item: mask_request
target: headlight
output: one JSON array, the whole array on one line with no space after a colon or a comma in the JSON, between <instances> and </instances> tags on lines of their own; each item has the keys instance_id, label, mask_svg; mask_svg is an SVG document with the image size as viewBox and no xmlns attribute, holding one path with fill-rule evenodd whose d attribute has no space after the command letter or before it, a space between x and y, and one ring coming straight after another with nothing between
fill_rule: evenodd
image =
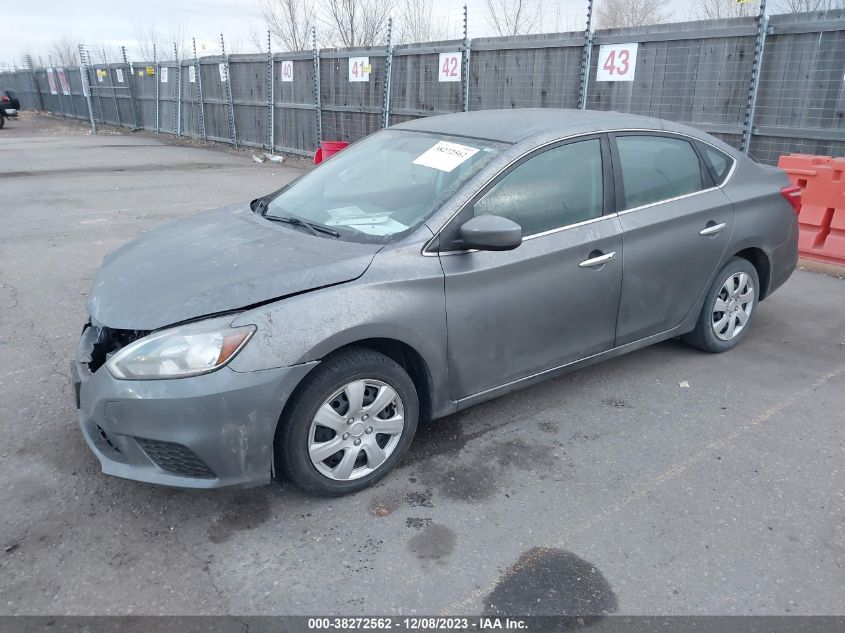
<instances>
[{"instance_id":1,"label":"headlight","mask_svg":"<svg viewBox=\"0 0 845 633\"><path fill-rule=\"evenodd\" d=\"M256 329L254 325L229 327L233 317L226 317L186 325L155 333L138 340L116 352L105 364L109 371L117 379L159 379L187 377L211 372L225 365L243 348Z\"/></svg>"}]
</instances>

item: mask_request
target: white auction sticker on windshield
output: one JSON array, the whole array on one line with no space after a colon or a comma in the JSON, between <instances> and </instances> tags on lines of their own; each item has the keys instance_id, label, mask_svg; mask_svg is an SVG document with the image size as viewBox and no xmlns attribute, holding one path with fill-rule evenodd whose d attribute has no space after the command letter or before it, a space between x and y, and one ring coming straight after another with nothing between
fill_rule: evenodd
<instances>
[{"instance_id":1,"label":"white auction sticker on windshield","mask_svg":"<svg viewBox=\"0 0 845 633\"><path fill-rule=\"evenodd\" d=\"M444 141L440 141L428 150L415 159L412 163L418 165L429 167L446 172L450 172L478 152L478 149L454 143Z\"/></svg>"}]
</instances>

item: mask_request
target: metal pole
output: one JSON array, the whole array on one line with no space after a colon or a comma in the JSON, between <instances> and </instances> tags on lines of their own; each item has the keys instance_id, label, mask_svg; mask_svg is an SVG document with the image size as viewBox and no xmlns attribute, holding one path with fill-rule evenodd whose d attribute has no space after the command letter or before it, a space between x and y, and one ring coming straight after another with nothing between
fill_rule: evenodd
<instances>
[{"instance_id":1,"label":"metal pole","mask_svg":"<svg viewBox=\"0 0 845 633\"><path fill-rule=\"evenodd\" d=\"M197 100L198 110L198 120L200 135L204 142L207 139L204 114L204 107L202 85L201 65L197 53L195 38L192 38L192 43L196 77L196 82L195 95Z\"/></svg>"},{"instance_id":2,"label":"metal pole","mask_svg":"<svg viewBox=\"0 0 845 633\"><path fill-rule=\"evenodd\" d=\"M743 124L743 130L740 151L747 155L749 154L751 138L753 134L753 128L761 70L768 26L768 19L765 14L766 0L760 0L759 12L757 18L757 31L753 64Z\"/></svg>"},{"instance_id":3,"label":"metal pole","mask_svg":"<svg viewBox=\"0 0 845 633\"><path fill-rule=\"evenodd\" d=\"M153 58L155 73L154 77L155 85L155 132L159 134L160 128L160 88L159 84L160 72L160 66L157 60L157 55L156 44L153 42Z\"/></svg>"},{"instance_id":4,"label":"metal pole","mask_svg":"<svg viewBox=\"0 0 845 633\"><path fill-rule=\"evenodd\" d=\"M174 41L173 46L174 60L176 63L176 69L175 88L173 92L175 101L173 110L174 116L171 129L173 133L178 137L179 135L180 105L179 101L180 97L180 89L181 85L180 81L181 63L178 59L178 54L177 45Z\"/></svg>"},{"instance_id":5,"label":"metal pole","mask_svg":"<svg viewBox=\"0 0 845 633\"><path fill-rule=\"evenodd\" d=\"M229 63L229 58L225 51L225 47L223 33L220 34L221 51L224 59L226 83L226 92L228 108L229 138L235 148L237 148L237 136L235 122L233 95L231 87L231 79Z\"/></svg>"},{"instance_id":6,"label":"metal pole","mask_svg":"<svg viewBox=\"0 0 845 633\"><path fill-rule=\"evenodd\" d=\"M469 110L469 95L470 67L471 41L468 35L468 9L466 3L463 6L463 34L462 57L462 108L465 113Z\"/></svg>"},{"instance_id":7,"label":"metal pole","mask_svg":"<svg viewBox=\"0 0 845 633\"><path fill-rule=\"evenodd\" d=\"M62 100L62 91L55 73L55 68L53 67L52 56L48 56L48 60L50 65L50 71L54 76L54 82L57 86L57 94L59 103L59 107L63 116L65 116L65 112Z\"/></svg>"},{"instance_id":8,"label":"metal pole","mask_svg":"<svg viewBox=\"0 0 845 633\"><path fill-rule=\"evenodd\" d=\"M93 134L96 134L96 126L90 93L90 87L88 83L87 70L83 46L80 43L79 47L80 67L80 71L83 94L86 99L90 122ZM61 92L61 86L59 86L59 92Z\"/></svg>"},{"instance_id":9,"label":"metal pole","mask_svg":"<svg viewBox=\"0 0 845 633\"><path fill-rule=\"evenodd\" d=\"M115 84L111 68L106 55L105 49L103 47L102 52L103 61L106 66L110 82L117 124L118 126L122 126L116 93Z\"/></svg>"},{"instance_id":10,"label":"metal pole","mask_svg":"<svg viewBox=\"0 0 845 633\"><path fill-rule=\"evenodd\" d=\"M387 32L387 55L385 65L384 94L383 97L383 128L389 127L390 108L391 88L392 63L393 57L392 28L392 17L388 19Z\"/></svg>"},{"instance_id":11,"label":"metal pole","mask_svg":"<svg viewBox=\"0 0 845 633\"><path fill-rule=\"evenodd\" d=\"M134 88L134 77L127 58L125 45L121 49L124 75L127 85L134 126L136 128L140 128L141 126Z\"/></svg>"},{"instance_id":12,"label":"metal pole","mask_svg":"<svg viewBox=\"0 0 845 633\"><path fill-rule=\"evenodd\" d=\"M39 110L44 110L44 106L43 99L36 75L36 71L31 62L30 65L30 78L33 85L37 106Z\"/></svg>"},{"instance_id":13,"label":"metal pole","mask_svg":"<svg viewBox=\"0 0 845 633\"><path fill-rule=\"evenodd\" d=\"M275 92L274 61L271 46L271 33L268 29L267 34L267 45L268 63L267 78L268 100L268 140L267 145L270 155L274 154L275 140Z\"/></svg>"},{"instance_id":14,"label":"metal pole","mask_svg":"<svg viewBox=\"0 0 845 633\"><path fill-rule=\"evenodd\" d=\"M315 112L315 128L317 145L319 146L322 142L321 113L322 115L321 100L320 71L320 50L317 45L316 32L315 27L312 27L312 33L314 73Z\"/></svg>"},{"instance_id":15,"label":"metal pole","mask_svg":"<svg viewBox=\"0 0 845 633\"><path fill-rule=\"evenodd\" d=\"M580 75L579 93L578 100L578 107L584 111L587 107L587 102L591 64L591 59L593 44L593 35L592 22L594 5L592 0L588 0L587 5L587 12L586 25L584 35L585 41L582 56L582 61Z\"/></svg>"}]
</instances>

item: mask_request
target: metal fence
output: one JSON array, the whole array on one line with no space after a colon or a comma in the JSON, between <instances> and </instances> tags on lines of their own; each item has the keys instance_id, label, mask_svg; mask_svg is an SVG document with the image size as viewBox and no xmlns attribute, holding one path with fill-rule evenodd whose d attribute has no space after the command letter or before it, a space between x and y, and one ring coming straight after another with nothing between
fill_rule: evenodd
<instances>
[{"instance_id":1,"label":"metal fence","mask_svg":"<svg viewBox=\"0 0 845 633\"><path fill-rule=\"evenodd\" d=\"M36 108L97 123L104 123L310 156L322 140L357 140L391 123L443 113L496 108L555 107L612 110L655 116L685 123L718 136L762 162L775 164L780 154L791 152L843 155L845 148L845 12L834 11L676 23L608 30L579 32L479 39L461 39L431 43L349 49L318 49L291 53L227 55L221 36L221 55L190 59L97 64L83 50L81 67L0 73L0 86L18 91L24 107Z\"/></svg>"}]
</instances>

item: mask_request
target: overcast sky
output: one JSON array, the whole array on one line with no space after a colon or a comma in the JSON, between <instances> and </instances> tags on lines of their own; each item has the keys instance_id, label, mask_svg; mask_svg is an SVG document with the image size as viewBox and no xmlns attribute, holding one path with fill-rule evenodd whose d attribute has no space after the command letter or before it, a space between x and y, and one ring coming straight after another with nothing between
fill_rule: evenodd
<instances>
[{"instance_id":1,"label":"overcast sky","mask_svg":"<svg viewBox=\"0 0 845 633\"><path fill-rule=\"evenodd\" d=\"M108 51L117 51L121 45L127 46L130 57L138 59L137 33L153 24L161 33L168 34L172 22L183 24L188 44L192 35L197 38L201 56L219 53L219 33L224 32L229 52L253 52L250 31L258 33L266 31L258 7L259 0L146 0L132 3L118 0L12 0L4 4L0 18L0 63L19 64L23 54L42 55L45 61L52 43L58 36L66 35L96 51L105 46ZM541 30L548 32L583 29L587 0L541 0L543 9ZM463 1L433 0L436 21L448 27L450 37L461 37ZM493 35L486 13L486 0L468 0L471 37ZM692 0L665 0L666 11L674 15L676 20L689 19Z\"/></svg>"}]
</instances>

